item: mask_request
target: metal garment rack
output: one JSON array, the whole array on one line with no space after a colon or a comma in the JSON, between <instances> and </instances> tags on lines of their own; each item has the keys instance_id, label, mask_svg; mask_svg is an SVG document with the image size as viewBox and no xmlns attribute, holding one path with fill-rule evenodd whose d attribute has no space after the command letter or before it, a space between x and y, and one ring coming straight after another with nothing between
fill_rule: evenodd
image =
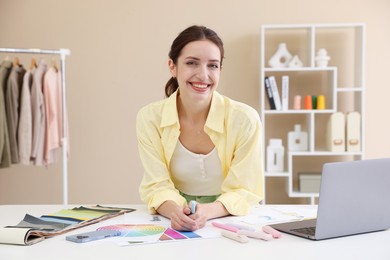
<instances>
[{"instance_id":1,"label":"metal garment rack","mask_svg":"<svg viewBox=\"0 0 390 260\"><path fill-rule=\"evenodd\" d=\"M65 65L65 57L70 55L70 49L55 49L51 50L45 49L28 49L6 48L0 48L0 53L16 53L37 54L60 55L61 64L60 67L62 78L62 111L63 134L62 139L62 166L63 188L63 204L66 206L68 203L68 172L67 163L68 159L67 148L68 144L67 139L67 124L66 95Z\"/></svg>"}]
</instances>

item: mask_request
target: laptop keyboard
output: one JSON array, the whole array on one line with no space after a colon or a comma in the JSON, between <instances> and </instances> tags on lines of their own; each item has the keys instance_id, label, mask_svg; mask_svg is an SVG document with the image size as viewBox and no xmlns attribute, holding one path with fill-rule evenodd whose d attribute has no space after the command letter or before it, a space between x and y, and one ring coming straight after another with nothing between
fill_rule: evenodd
<instances>
[{"instance_id":1,"label":"laptop keyboard","mask_svg":"<svg viewBox=\"0 0 390 260\"><path fill-rule=\"evenodd\" d=\"M309 227L294 229L290 230L298 233L301 233L307 235L313 236L315 235L315 231L316 227L314 225L313 227Z\"/></svg>"}]
</instances>

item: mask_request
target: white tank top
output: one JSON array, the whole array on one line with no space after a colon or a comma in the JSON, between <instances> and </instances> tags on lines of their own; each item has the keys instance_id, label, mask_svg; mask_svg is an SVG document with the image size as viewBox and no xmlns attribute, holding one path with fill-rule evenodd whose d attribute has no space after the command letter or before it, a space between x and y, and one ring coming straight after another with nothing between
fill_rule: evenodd
<instances>
[{"instance_id":1,"label":"white tank top","mask_svg":"<svg viewBox=\"0 0 390 260\"><path fill-rule=\"evenodd\" d=\"M215 146L211 152L205 155L201 154L195 154L184 147L179 140L174 151L170 164L172 179L175 184L175 187L182 192L188 195L199 196L208 196L221 194L221 186L223 181L223 177L220 160Z\"/></svg>"}]
</instances>

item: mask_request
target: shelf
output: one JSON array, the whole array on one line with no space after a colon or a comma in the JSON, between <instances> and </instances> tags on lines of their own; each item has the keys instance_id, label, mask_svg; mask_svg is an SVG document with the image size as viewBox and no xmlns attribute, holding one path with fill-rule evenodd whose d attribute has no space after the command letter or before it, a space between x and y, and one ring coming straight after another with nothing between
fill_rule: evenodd
<instances>
[{"instance_id":1,"label":"shelf","mask_svg":"<svg viewBox=\"0 0 390 260\"><path fill-rule=\"evenodd\" d=\"M364 26L364 24L362 23L338 23L332 24L334 23L330 23L328 24L281 24L267 25L263 25L264 30L265 29L275 29L275 30L279 29L283 30L290 29L308 29L317 28L321 29L328 28L334 29L335 28L348 28L355 27L359 28Z\"/></svg>"},{"instance_id":2,"label":"shelf","mask_svg":"<svg viewBox=\"0 0 390 260\"><path fill-rule=\"evenodd\" d=\"M311 197L319 197L319 194L317 193L310 193L306 192L292 191L294 192L290 193L290 197L298 198Z\"/></svg>"},{"instance_id":3,"label":"shelf","mask_svg":"<svg viewBox=\"0 0 390 260\"><path fill-rule=\"evenodd\" d=\"M263 149L264 169L268 169L266 149L270 139L281 139L284 150L283 162L284 166L282 172L265 172L265 178L282 177L282 179L269 182L272 187L271 191L279 190L274 185L280 185L281 189L285 189L288 197L293 198L308 198L312 204L319 195L315 193L298 192L297 188L299 183L298 173L307 172L321 172L323 163L364 159L364 129L365 123L364 112L365 94L364 96L365 25L361 23L340 23L338 24L309 24L265 25L261 26L260 51L260 115L263 127ZM352 152L347 151L347 146L339 152L331 151L327 138L328 134L329 120L336 112L346 114L357 111L360 115L360 128L354 127L360 134L360 151ZM288 152L289 132L293 131L295 124L301 125L301 131L307 132L308 151ZM308 96L321 96L325 97L325 109L306 109L293 110L295 97L301 96L300 108L303 108L304 98ZM272 102L268 97L264 79L273 76L276 83L272 87L271 95L283 97L288 105L284 110L270 110ZM328 66L322 67L317 67L316 57L319 49L326 49L327 54L330 58ZM291 55L286 57L298 57L304 67L290 67L285 60L285 47ZM346 131L344 135L340 133L337 137L332 137L334 142L351 132ZM270 158L281 158L276 149ZM291 203L291 201L273 201L269 203ZM276 57L275 53L281 54L279 63ZM270 67L270 64L281 67ZM344 137L344 145L348 139ZM263 203L267 203L265 198Z\"/></svg>"},{"instance_id":4,"label":"shelf","mask_svg":"<svg viewBox=\"0 0 390 260\"><path fill-rule=\"evenodd\" d=\"M322 151L305 151L301 152L287 152L292 156L362 156L363 154L363 152L340 152Z\"/></svg>"},{"instance_id":5,"label":"shelf","mask_svg":"<svg viewBox=\"0 0 390 260\"><path fill-rule=\"evenodd\" d=\"M349 88L345 88L339 87L335 90L338 92L362 92L363 90L363 88L353 87Z\"/></svg>"},{"instance_id":6,"label":"shelf","mask_svg":"<svg viewBox=\"0 0 390 260\"><path fill-rule=\"evenodd\" d=\"M313 72L319 71L317 72L328 71L334 71L338 69L335 67L327 67L323 68L317 67L309 67L291 68L272 68L268 67L264 69L264 72L303 72L307 71L310 72L315 71Z\"/></svg>"},{"instance_id":7,"label":"shelf","mask_svg":"<svg viewBox=\"0 0 390 260\"><path fill-rule=\"evenodd\" d=\"M265 172L265 176L268 177L288 177L291 175L287 172Z\"/></svg>"},{"instance_id":8,"label":"shelf","mask_svg":"<svg viewBox=\"0 0 390 260\"><path fill-rule=\"evenodd\" d=\"M264 113L267 114L322 114L333 113L337 110L324 109L326 110L318 110L314 109L310 110L306 110L300 109L302 110L265 110Z\"/></svg>"}]
</instances>

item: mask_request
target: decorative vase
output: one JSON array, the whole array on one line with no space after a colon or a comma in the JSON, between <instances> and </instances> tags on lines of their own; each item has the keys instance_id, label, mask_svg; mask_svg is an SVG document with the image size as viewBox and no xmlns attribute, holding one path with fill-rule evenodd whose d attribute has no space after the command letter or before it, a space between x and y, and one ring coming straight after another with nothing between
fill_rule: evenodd
<instances>
[{"instance_id":1,"label":"decorative vase","mask_svg":"<svg viewBox=\"0 0 390 260\"><path fill-rule=\"evenodd\" d=\"M324 48L318 50L316 58L315 57L317 67L327 67L329 62L330 58L327 54L327 53L326 49L322 49Z\"/></svg>"},{"instance_id":2,"label":"decorative vase","mask_svg":"<svg viewBox=\"0 0 390 260\"><path fill-rule=\"evenodd\" d=\"M286 43L280 43L278 48L276 52L271 58L268 63L270 67L275 68L287 67L292 57L292 56L290 53L287 49Z\"/></svg>"}]
</instances>

